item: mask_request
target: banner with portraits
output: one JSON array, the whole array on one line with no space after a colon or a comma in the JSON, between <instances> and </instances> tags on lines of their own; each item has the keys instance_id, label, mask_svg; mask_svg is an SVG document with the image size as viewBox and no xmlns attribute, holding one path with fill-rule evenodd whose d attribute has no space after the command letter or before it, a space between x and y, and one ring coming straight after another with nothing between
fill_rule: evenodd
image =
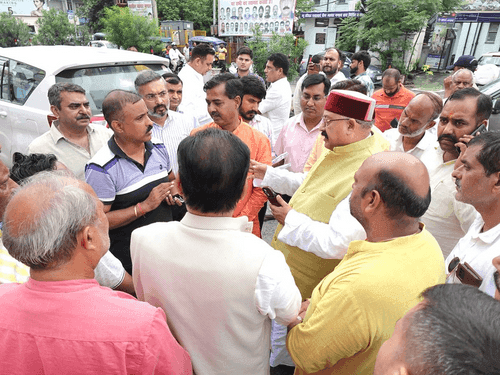
<instances>
[{"instance_id":1,"label":"banner with portraits","mask_svg":"<svg viewBox=\"0 0 500 375\"><path fill-rule=\"evenodd\" d=\"M218 36L251 36L253 28L258 24L264 36L271 36L273 32L280 34L292 33L295 7L295 0L219 0L219 5Z\"/></svg>"}]
</instances>

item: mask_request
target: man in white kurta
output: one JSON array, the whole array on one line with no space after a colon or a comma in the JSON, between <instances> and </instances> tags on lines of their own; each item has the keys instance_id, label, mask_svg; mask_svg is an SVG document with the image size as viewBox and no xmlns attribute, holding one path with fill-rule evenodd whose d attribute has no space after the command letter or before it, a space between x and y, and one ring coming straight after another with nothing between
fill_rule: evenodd
<instances>
[{"instance_id":1,"label":"man in white kurta","mask_svg":"<svg viewBox=\"0 0 500 375\"><path fill-rule=\"evenodd\" d=\"M245 216L233 219L232 214L246 183L250 154L248 147L231 132L209 127L182 141L179 147L179 174L188 212L181 222L159 223L141 228L133 232L131 243L134 282L138 298L164 309L172 332L181 345L190 353L195 374L269 374L270 329L272 318L285 326L297 317L301 301L300 295L283 255L251 233L252 225Z\"/></svg>"}]
</instances>

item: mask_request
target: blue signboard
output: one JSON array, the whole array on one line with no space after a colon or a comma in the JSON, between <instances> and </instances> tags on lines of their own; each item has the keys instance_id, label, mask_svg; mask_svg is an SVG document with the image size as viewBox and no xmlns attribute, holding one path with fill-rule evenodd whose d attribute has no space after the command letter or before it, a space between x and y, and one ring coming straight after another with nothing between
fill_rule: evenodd
<instances>
[{"instance_id":1,"label":"blue signboard","mask_svg":"<svg viewBox=\"0 0 500 375\"><path fill-rule=\"evenodd\" d=\"M359 17L361 16L361 12L357 11L333 11L329 12L301 12L300 17L301 18L340 18L355 17Z\"/></svg>"},{"instance_id":2,"label":"blue signboard","mask_svg":"<svg viewBox=\"0 0 500 375\"><path fill-rule=\"evenodd\" d=\"M456 15L455 22L462 22L460 23L469 22L481 22L485 23L496 22L500 22L500 13L496 12L476 12L474 13L459 13Z\"/></svg>"}]
</instances>

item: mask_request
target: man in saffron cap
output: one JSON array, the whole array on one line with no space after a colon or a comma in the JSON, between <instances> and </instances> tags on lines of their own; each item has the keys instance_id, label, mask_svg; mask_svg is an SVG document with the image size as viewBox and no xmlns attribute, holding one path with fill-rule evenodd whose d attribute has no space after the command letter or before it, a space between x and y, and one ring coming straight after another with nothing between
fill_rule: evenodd
<instances>
[{"instance_id":1,"label":"man in saffron cap","mask_svg":"<svg viewBox=\"0 0 500 375\"><path fill-rule=\"evenodd\" d=\"M327 223L335 207L351 192L355 173L364 161L372 155L389 149L389 143L376 131L372 131L375 100L358 92L339 90L330 92L325 107L323 124L319 130L324 137L325 147L321 155L308 173L294 173L281 169L272 168L256 162L251 162L251 170L254 174L254 185L268 186L281 193L293 196L288 205L278 196L281 207L271 205L274 216L280 223L275 233L271 246L283 252L303 299L310 298L313 290L324 277L334 270L340 259L323 259L311 253L306 252L297 247L288 245L278 239L287 218L287 214L292 208L297 212L319 222ZM273 366L290 363L285 360L272 362ZM279 349L273 346L272 360Z\"/></svg>"}]
</instances>

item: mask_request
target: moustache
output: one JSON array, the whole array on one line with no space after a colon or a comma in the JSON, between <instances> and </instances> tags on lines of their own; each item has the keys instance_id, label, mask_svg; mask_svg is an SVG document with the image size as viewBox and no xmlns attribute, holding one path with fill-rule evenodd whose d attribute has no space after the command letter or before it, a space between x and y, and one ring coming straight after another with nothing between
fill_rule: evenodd
<instances>
[{"instance_id":1,"label":"moustache","mask_svg":"<svg viewBox=\"0 0 500 375\"><path fill-rule=\"evenodd\" d=\"M151 125L150 124L147 128L146 134L147 134L152 130L153 126Z\"/></svg>"},{"instance_id":2,"label":"moustache","mask_svg":"<svg viewBox=\"0 0 500 375\"><path fill-rule=\"evenodd\" d=\"M91 120L90 119L90 116L86 115L81 115L77 117L76 120L87 119Z\"/></svg>"},{"instance_id":3,"label":"moustache","mask_svg":"<svg viewBox=\"0 0 500 375\"><path fill-rule=\"evenodd\" d=\"M442 141L443 140L448 140L452 142L454 144L459 142L457 138L453 135L448 134L444 134L438 137L438 142Z\"/></svg>"},{"instance_id":4,"label":"moustache","mask_svg":"<svg viewBox=\"0 0 500 375\"><path fill-rule=\"evenodd\" d=\"M154 112L157 112L158 109L163 108L164 110L168 110L167 109L166 105L162 104L160 104L156 105L153 109Z\"/></svg>"},{"instance_id":5,"label":"moustache","mask_svg":"<svg viewBox=\"0 0 500 375\"><path fill-rule=\"evenodd\" d=\"M326 131L322 131L321 134L324 138L328 140L329 139L327 134Z\"/></svg>"},{"instance_id":6,"label":"moustache","mask_svg":"<svg viewBox=\"0 0 500 375\"><path fill-rule=\"evenodd\" d=\"M211 112L210 115L212 118L216 117L220 117L220 114L217 112Z\"/></svg>"}]
</instances>

